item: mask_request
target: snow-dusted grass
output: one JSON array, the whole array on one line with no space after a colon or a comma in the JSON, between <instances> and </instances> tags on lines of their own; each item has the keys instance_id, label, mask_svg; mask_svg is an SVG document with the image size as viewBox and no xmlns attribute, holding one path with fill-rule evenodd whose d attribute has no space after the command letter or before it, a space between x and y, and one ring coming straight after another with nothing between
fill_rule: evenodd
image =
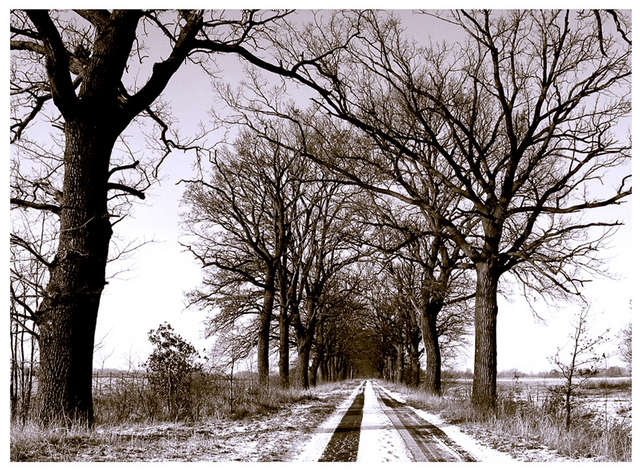
<instances>
[{"instance_id":1,"label":"snow-dusted grass","mask_svg":"<svg viewBox=\"0 0 640 472\"><path fill-rule=\"evenodd\" d=\"M144 377L131 375L119 377L107 388L99 388L94 397L96 424L119 425L125 423L156 423L162 421L188 420L195 421L208 418L216 418L220 419L231 418L236 419L275 410L289 403L303 400L312 395L311 391L293 387L289 389L279 388L277 378L271 379L271 387L266 388L258 384L256 377L247 377L235 379L231 383L229 378L206 374L192 378L188 395L183 401L184 407L180 409L178 417L170 416L164 400L153 390Z\"/></svg>"},{"instance_id":2,"label":"snow-dusted grass","mask_svg":"<svg viewBox=\"0 0 640 472\"><path fill-rule=\"evenodd\" d=\"M241 418L228 415L211 416L194 422L127 422L115 425L110 423L96 425L94 429L78 428L49 428L43 429L32 423L24 425L12 424L10 442L10 460L15 461L256 461L287 461L296 456L316 428L357 383L348 384L327 384L302 392L293 391L277 394L273 391L270 398L257 399L256 403L268 403L268 407L252 413L245 413Z\"/></svg>"},{"instance_id":3,"label":"snow-dusted grass","mask_svg":"<svg viewBox=\"0 0 640 472\"><path fill-rule=\"evenodd\" d=\"M459 390L453 390L453 396L433 397L420 390L386 383L388 389L399 392L409 405L432 412L436 412L450 424L455 424L487 445L509 453L520 459L529 461L568 460L631 461L631 425L629 421L611 418L607 421L593 420L593 415L588 412L583 416L576 416L571 429L566 431L561 406L553 402L552 397L542 397L537 401L529 401L521 396L502 391L499 399L496 413L491 415L476 413L470 403L469 397Z\"/></svg>"}]
</instances>

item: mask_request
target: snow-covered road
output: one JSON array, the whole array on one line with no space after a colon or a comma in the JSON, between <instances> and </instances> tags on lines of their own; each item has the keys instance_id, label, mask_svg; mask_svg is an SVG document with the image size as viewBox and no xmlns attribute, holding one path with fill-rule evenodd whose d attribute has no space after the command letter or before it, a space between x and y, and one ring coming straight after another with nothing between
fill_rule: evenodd
<instances>
[{"instance_id":1,"label":"snow-covered road","mask_svg":"<svg viewBox=\"0 0 640 472\"><path fill-rule=\"evenodd\" d=\"M363 412L357 458L357 462L371 462L375 463L399 461L411 461L411 455L400 435L385 412L374 391L372 381L366 381Z\"/></svg>"},{"instance_id":2,"label":"snow-covered road","mask_svg":"<svg viewBox=\"0 0 640 472\"><path fill-rule=\"evenodd\" d=\"M308 461L353 461L374 463L422 461L482 461L503 462L512 460L510 456L485 448L453 426L447 425L437 416L408 406L398 394L389 391L374 381L368 380L359 384L328 419L321 426L302 451L297 460Z\"/></svg>"}]
</instances>

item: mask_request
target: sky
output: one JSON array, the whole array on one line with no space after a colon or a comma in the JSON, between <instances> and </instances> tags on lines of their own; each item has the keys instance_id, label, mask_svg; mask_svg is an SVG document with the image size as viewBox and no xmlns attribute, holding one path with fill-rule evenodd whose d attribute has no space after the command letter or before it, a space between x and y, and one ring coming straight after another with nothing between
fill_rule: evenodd
<instances>
[{"instance_id":1,"label":"sky","mask_svg":"<svg viewBox=\"0 0 640 472\"><path fill-rule=\"evenodd\" d=\"M210 314L193 309L185 309L185 292L195 287L200 281L200 269L193 259L180 248L179 243L183 235L180 225L181 199L185 187L175 182L192 175L192 157L174 152L161 167L160 182L147 191L145 202L135 202L131 216L115 227L116 236L122 241L150 241L129 257L108 267L108 273L127 271L110 280L103 293L98 320L96 340L99 344L94 361L95 368L137 368L151 352L151 347L146 334L163 322L168 322L184 337L203 351L212 345L204 336L204 322ZM541 307L542 320L535 318L515 289L513 295L499 298L498 333L498 370L517 368L524 372L546 370L551 367L548 359L557 348L566 344L571 329L570 318L579 308L571 304L560 303L556 306ZM609 329L613 339L631 318L630 299L634 290L635 255L631 224L631 203L612 210L628 225L619 230L606 254L609 270L616 274L616 279L596 279L591 285L587 295L591 301L592 333L597 334ZM181 69L172 80L163 96L167 99L181 129L188 135L200 120L207 120L209 106L220 106L207 79L193 67ZM229 56L220 59L221 78L236 85L243 79L242 66L236 58ZM459 368L473 368L473 347L471 342L466 352L455 365ZM611 364L622 364L617 358L617 339L606 346ZM420 22L425 20L424 16L410 18L409 25L417 36L423 32ZM145 152L143 143L134 139L139 152ZM450 40L452 32L447 31L445 35ZM272 362L272 368L277 369L277 362Z\"/></svg>"}]
</instances>

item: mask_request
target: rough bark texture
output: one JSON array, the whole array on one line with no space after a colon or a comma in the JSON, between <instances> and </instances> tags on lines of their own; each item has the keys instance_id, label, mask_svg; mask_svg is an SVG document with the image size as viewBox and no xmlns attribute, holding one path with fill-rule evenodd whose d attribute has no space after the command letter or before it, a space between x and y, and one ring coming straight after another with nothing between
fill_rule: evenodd
<instances>
[{"instance_id":1,"label":"rough bark texture","mask_svg":"<svg viewBox=\"0 0 640 472\"><path fill-rule=\"evenodd\" d=\"M441 309L437 306L426 305L421 321L421 329L424 346L426 362L425 372L424 387L426 392L436 395L441 395L441 356L436 324L437 315Z\"/></svg>"},{"instance_id":2,"label":"rough bark texture","mask_svg":"<svg viewBox=\"0 0 640 472\"><path fill-rule=\"evenodd\" d=\"M314 387L317 385L317 375L320 362L319 358L317 353L311 364L310 375L310 385Z\"/></svg>"},{"instance_id":3,"label":"rough bark texture","mask_svg":"<svg viewBox=\"0 0 640 472\"><path fill-rule=\"evenodd\" d=\"M497 301L497 291L499 272L488 263L483 262L476 265L477 280L476 289L475 322L475 350L472 404L479 409L494 409L496 404L497 351L496 331L498 310Z\"/></svg>"},{"instance_id":4,"label":"rough bark texture","mask_svg":"<svg viewBox=\"0 0 640 472\"><path fill-rule=\"evenodd\" d=\"M298 381L302 389L309 389L309 364L311 343L308 339L304 339L298 338L298 362L297 367L298 377Z\"/></svg>"},{"instance_id":5,"label":"rough bark texture","mask_svg":"<svg viewBox=\"0 0 640 472\"><path fill-rule=\"evenodd\" d=\"M269 334L275 295L275 280L273 271L268 271L265 278L265 287L263 305L260 315L260 322L258 342L258 354L257 358L258 370L258 381L261 386L268 386L269 378Z\"/></svg>"},{"instance_id":6,"label":"rough bark texture","mask_svg":"<svg viewBox=\"0 0 640 472\"><path fill-rule=\"evenodd\" d=\"M279 372L280 384L283 389L288 389L290 386L289 361L289 323L287 319L286 313L281 313L279 321L279 338L280 342L279 347Z\"/></svg>"},{"instance_id":7,"label":"rough bark texture","mask_svg":"<svg viewBox=\"0 0 640 472\"><path fill-rule=\"evenodd\" d=\"M405 382L405 364L404 347L404 343L399 343L396 350L397 360L396 382L401 383Z\"/></svg>"},{"instance_id":8,"label":"rough bark texture","mask_svg":"<svg viewBox=\"0 0 640 472\"><path fill-rule=\"evenodd\" d=\"M109 243L112 231L107 212L107 184L109 159L115 139L90 120L85 119L75 123L67 123L65 127L65 165L59 243L47 288L47 293L40 310L39 326L40 334L40 368L38 394L40 420L45 423L77 421L90 424L93 420L92 385L92 366L95 328L101 294L105 284L105 272Z\"/></svg>"}]
</instances>

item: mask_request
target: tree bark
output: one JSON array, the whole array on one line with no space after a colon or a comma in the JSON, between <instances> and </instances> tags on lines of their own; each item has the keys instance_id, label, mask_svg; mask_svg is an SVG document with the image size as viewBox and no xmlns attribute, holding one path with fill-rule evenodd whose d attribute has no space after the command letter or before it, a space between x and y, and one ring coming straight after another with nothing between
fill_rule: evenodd
<instances>
[{"instance_id":1,"label":"tree bark","mask_svg":"<svg viewBox=\"0 0 640 472\"><path fill-rule=\"evenodd\" d=\"M67 122L65 126L65 169L61 210L59 242L44 300L39 310L40 350L40 368L38 382L38 416L43 423L58 422L79 422L91 425L93 421L92 382L92 366L95 329L101 294L105 284L105 273L109 243L112 233L107 210L107 186L109 161L116 135L85 117L75 122Z\"/></svg>"},{"instance_id":2,"label":"tree bark","mask_svg":"<svg viewBox=\"0 0 640 472\"><path fill-rule=\"evenodd\" d=\"M328 362L326 358L320 362L320 374L323 381L325 382L329 381L328 374Z\"/></svg>"},{"instance_id":3,"label":"tree bark","mask_svg":"<svg viewBox=\"0 0 640 472\"><path fill-rule=\"evenodd\" d=\"M309 389L309 363L311 343L306 336L303 338L298 338L298 381L302 389Z\"/></svg>"},{"instance_id":4,"label":"tree bark","mask_svg":"<svg viewBox=\"0 0 640 472\"><path fill-rule=\"evenodd\" d=\"M496 405L497 350L497 292L499 276L499 272L495 266L486 262L481 262L476 265L477 282L476 286L475 325L475 345L474 374L472 398L472 403L478 410L493 410Z\"/></svg>"},{"instance_id":5,"label":"tree bark","mask_svg":"<svg viewBox=\"0 0 640 472\"><path fill-rule=\"evenodd\" d=\"M317 375L319 366L321 361L319 357L321 357L321 352L318 352L314 358L313 362L311 363L310 376L310 385L314 387L317 385Z\"/></svg>"},{"instance_id":6,"label":"tree bark","mask_svg":"<svg viewBox=\"0 0 640 472\"><path fill-rule=\"evenodd\" d=\"M279 350L279 372L280 384L283 389L288 389L290 386L289 361L289 321L287 318L287 313L281 310L279 322L279 337L280 341Z\"/></svg>"},{"instance_id":7,"label":"tree bark","mask_svg":"<svg viewBox=\"0 0 640 472\"><path fill-rule=\"evenodd\" d=\"M405 380L405 365L404 350L404 346L402 342L397 345L397 352L396 350L397 358L397 374L396 383L403 383Z\"/></svg>"},{"instance_id":8,"label":"tree bark","mask_svg":"<svg viewBox=\"0 0 640 472\"><path fill-rule=\"evenodd\" d=\"M440 308L437 306L426 304L421 320L421 328L426 360L424 388L427 393L440 396L442 394L441 387L441 356L438 335L436 325L436 321Z\"/></svg>"},{"instance_id":9,"label":"tree bark","mask_svg":"<svg viewBox=\"0 0 640 472\"><path fill-rule=\"evenodd\" d=\"M260 315L260 321L258 343L258 354L257 358L258 370L258 384L264 387L268 386L269 380L269 334L275 296L275 273L272 269L268 269L265 275L265 287L263 305Z\"/></svg>"}]
</instances>

